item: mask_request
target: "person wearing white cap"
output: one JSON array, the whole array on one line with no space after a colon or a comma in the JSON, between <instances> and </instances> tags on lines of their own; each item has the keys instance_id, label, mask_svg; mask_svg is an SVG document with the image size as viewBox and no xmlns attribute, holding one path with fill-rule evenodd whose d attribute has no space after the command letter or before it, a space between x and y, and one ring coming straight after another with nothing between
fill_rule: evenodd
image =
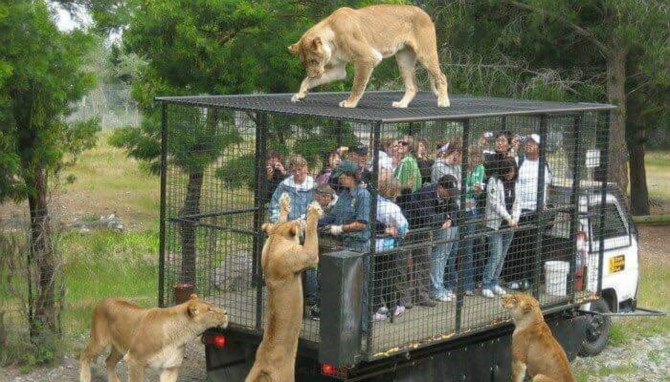
<instances>
[{"instance_id":1,"label":"person wearing white cap","mask_svg":"<svg viewBox=\"0 0 670 382\"><path fill-rule=\"evenodd\" d=\"M525 155L520 158L518 182L516 189L516 198L520 201L521 212L520 225L530 225L536 228L537 218L537 203L539 174L540 138L539 134L532 134L526 137L524 148ZM531 274L531 265L535 238L538 231L534 228L518 233L515 245L516 250L511 253L507 265L509 274L513 280L508 283L511 289L526 289L530 286L529 281ZM550 167L547 161L545 165L544 184L544 203L546 203L548 187L552 181Z\"/></svg>"}]
</instances>

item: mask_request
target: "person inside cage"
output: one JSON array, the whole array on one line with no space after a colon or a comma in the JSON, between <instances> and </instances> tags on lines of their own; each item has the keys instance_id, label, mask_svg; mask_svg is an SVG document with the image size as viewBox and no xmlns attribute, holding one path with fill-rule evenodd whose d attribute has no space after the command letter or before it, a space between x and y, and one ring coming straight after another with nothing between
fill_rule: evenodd
<instances>
[{"instance_id":1,"label":"person inside cage","mask_svg":"<svg viewBox=\"0 0 670 382\"><path fill-rule=\"evenodd\" d=\"M393 173L398 164L397 157L397 153L399 144L397 139L393 138L388 138L383 140L381 149L379 152L379 165L380 173L382 172L381 170L387 171Z\"/></svg>"},{"instance_id":2,"label":"person inside cage","mask_svg":"<svg viewBox=\"0 0 670 382\"><path fill-rule=\"evenodd\" d=\"M538 214L537 215L538 183L540 174L539 167L539 153L540 138L539 134L532 134L525 138L524 147L524 155L519 157L519 170L516 188L516 197L519 201L521 212L519 224L530 228L521 232L514 239L507 263L504 268L509 268L508 286L512 289L529 289L532 272L532 259L536 247L535 243L537 234ZM551 166L546 162L544 168L544 196L542 204L546 203L548 190L552 180Z\"/></svg>"},{"instance_id":3,"label":"person inside cage","mask_svg":"<svg viewBox=\"0 0 670 382\"><path fill-rule=\"evenodd\" d=\"M338 198L336 192L327 184L318 184L314 191L314 197L317 201L323 210L324 214L330 213L336 203Z\"/></svg>"},{"instance_id":4,"label":"person inside cage","mask_svg":"<svg viewBox=\"0 0 670 382\"><path fill-rule=\"evenodd\" d=\"M369 150L367 146L363 143L359 143L349 149L347 159L353 162L357 165L356 176L361 186L366 187L370 184L372 178L372 174L369 163Z\"/></svg>"},{"instance_id":5,"label":"person inside cage","mask_svg":"<svg viewBox=\"0 0 670 382\"><path fill-rule=\"evenodd\" d=\"M320 316L319 297L319 290L317 269L307 269L303 274L303 286L305 306L305 315L313 320L319 320ZM325 215L331 212L337 200L337 196L334 190L327 184L318 184L314 190L314 199L319 203Z\"/></svg>"},{"instance_id":6,"label":"person inside cage","mask_svg":"<svg viewBox=\"0 0 670 382\"><path fill-rule=\"evenodd\" d=\"M336 149L325 153L323 160L323 168L315 180L318 185L328 185L332 187L337 184L336 179L332 178L332 174L335 169L341 164L341 149Z\"/></svg>"},{"instance_id":7,"label":"person inside cage","mask_svg":"<svg viewBox=\"0 0 670 382\"><path fill-rule=\"evenodd\" d=\"M490 255L484 270L482 296L493 299L497 295L503 295L507 292L500 285L500 277L505 259L514 234L513 228L517 227L521 211L520 204L516 194L515 189L518 171L515 159L511 157L506 157L499 161L495 173L488 181L485 214L486 226L492 231L489 237L489 245Z\"/></svg>"},{"instance_id":8,"label":"person inside cage","mask_svg":"<svg viewBox=\"0 0 670 382\"><path fill-rule=\"evenodd\" d=\"M382 253L376 257L374 275L374 321L382 321L387 319L389 315L400 316L405 311L404 300L401 296L407 296L406 261L405 251L392 251L407 234L409 227L408 222L395 200L400 191L400 183L391 176L386 176L380 180L378 188L377 207L376 251Z\"/></svg>"},{"instance_id":9,"label":"person inside cage","mask_svg":"<svg viewBox=\"0 0 670 382\"><path fill-rule=\"evenodd\" d=\"M274 223L278 222L279 218L279 200L283 193L287 193L290 197L291 201L291 209L288 216L288 220L304 219L309 204L313 199L315 183L312 177L308 175L308 164L305 158L300 155L294 155L289 159L289 164L292 174L278 185L273 194L270 205L270 221Z\"/></svg>"},{"instance_id":10,"label":"person inside cage","mask_svg":"<svg viewBox=\"0 0 670 382\"><path fill-rule=\"evenodd\" d=\"M341 239L342 244L350 250L364 253L369 251L371 237L369 223L371 197L366 187L359 182L357 175L359 165L350 160L344 160L333 174L338 180L343 189L338 196L338 200L329 214L324 214L318 223L322 231ZM368 288L364 287L362 293L363 328L367 332L368 312L368 298L367 294ZM365 274L364 286L369 278L369 258L365 256Z\"/></svg>"},{"instance_id":11,"label":"person inside cage","mask_svg":"<svg viewBox=\"0 0 670 382\"><path fill-rule=\"evenodd\" d=\"M484 150L484 157L485 175L486 179L490 178L500 167L500 162L507 157L514 157L514 154L510 152L512 141L512 134L506 130L502 130L497 132L494 136L495 141L494 142L495 146L494 151Z\"/></svg>"},{"instance_id":12,"label":"person inside cage","mask_svg":"<svg viewBox=\"0 0 670 382\"><path fill-rule=\"evenodd\" d=\"M399 180L402 188L409 188L413 192L417 191L422 186L422 176L417 162L415 157L417 152L417 145L415 140L411 136L407 136L403 140L399 140L399 152L402 153L402 159L399 164L394 173L395 177Z\"/></svg>"},{"instance_id":13,"label":"person inside cage","mask_svg":"<svg viewBox=\"0 0 670 382\"><path fill-rule=\"evenodd\" d=\"M416 159L421 175L422 181L422 185L431 182L431 175L432 167L436 161L430 158L428 149L429 147L427 140L424 138L416 138L417 146Z\"/></svg>"},{"instance_id":14,"label":"person inside cage","mask_svg":"<svg viewBox=\"0 0 670 382\"><path fill-rule=\"evenodd\" d=\"M266 174L265 178L267 182L266 189L266 193L263 200L267 201L271 200L273 194L281 182L288 177L288 172L284 166L284 158L280 151L274 150L267 150L265 157Z\"/></svg>"},{"instance_id":15,"label":"person inside cage","mask_svg":"<svg viewBox=\"0 0 670 382\"><path fill-rule=\"evenodd\" d=\"M430 299L440 301L452 301L455 297L453 290L456 280L454 261L449 262L451 256L456 253L457 247L456 238L458 234L457 221L458 205L455 200L458 193L456 177L449 175L443 175L437 182L422 186L418 191L413 194L412 219L414 226L410 226L412 230L416 229L427 228L431 229L433 237L433 242L437 242L432 249L430 267L421 269L421 273L414 276L430 280ZM445 274L447 279L445 287Z\"/></svg>"},{"instance_id":16,"label":"person inside cage","mask_svg":"<svg viewBox=\"0 0 670 382\"><path fill-rule=\"evenodd\" d=\"M464 234L469 235L475 234L481 230L480 218L481 214L479 205L477 201L480 195L484 194L484 177L483 154L477 150L473 150L468 153L467 167L465 208L466 212L466 224L464 228ZM463 241L462 245L464 245L463 257L464 290L466 295L471 297L474 293L475 285L474 274L475 254L481 253L484 247L478 239L467 239Z\"/></svg>"},{"instance_id":17,"label":"person inside cage","mask_svg":"<svg viewBox=\"0 0 670 382\"><path fill-rule=\"evenodd\" d=\"M440 142L437 147L438 155L436 160L432 167L431 174L431 182L435 183L442 177L446 175L452 175L456 180L456 187L460 189L461 179L462 148L460 140L455 140L453 141L448 141Z\"/></svg>"}]
</instances>

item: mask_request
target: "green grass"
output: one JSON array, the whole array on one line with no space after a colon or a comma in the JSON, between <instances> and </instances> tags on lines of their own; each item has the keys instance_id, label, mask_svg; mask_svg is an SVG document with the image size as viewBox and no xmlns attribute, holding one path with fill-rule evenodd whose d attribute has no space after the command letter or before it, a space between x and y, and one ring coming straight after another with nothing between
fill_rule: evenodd
<instances>
[{"instance_id":1,"label":"green grass","mask_svg":"<svg viewBox=\"0 0 670 382\"><path fill-rule=\"evenodd\" d=\"M65 321L64 328L67 333L76 336L86 332L88 328L93 307L103 298L111 296L123 296L145 306L155 306L158 286L158 234L154 231L119 233L104 231L98 231L87 234L69 233L62 238L61 246L65 255L66 299Z\"/></svg>"},{"instance_id":2,"label":"green grass","mask_svg":"<svg viewBox=\"0 0 670 382\"><path fill-rule=\"evenodd\" d=\"M75 180L72 184L62 185L57 192L60 204L64 206L66 210L78 216L91 216L102 215L116 212L129 229L140 231L146 229L157 230L160 204L160 180L158 176L148 174L140 169L139 163L133 159L127 158L124 150L112 147L107 142L110 133L107 131L99 134L98 143L96 147L83 153L75 166L65 171L62 175L63 179L71 175L75 176Z\"/></svg>"},{"instance_id":3,"label":"green grass","mask_svg":"<svg viewBox=\"0 0 670 382\"><path fill-rule=\"evenodd\" d=\"M670 214L670 152L666 151L657 151L647 153L645 160L646 168L647 181L649 196L652 202L652 214Z\"/></svg>"}]
</instances>

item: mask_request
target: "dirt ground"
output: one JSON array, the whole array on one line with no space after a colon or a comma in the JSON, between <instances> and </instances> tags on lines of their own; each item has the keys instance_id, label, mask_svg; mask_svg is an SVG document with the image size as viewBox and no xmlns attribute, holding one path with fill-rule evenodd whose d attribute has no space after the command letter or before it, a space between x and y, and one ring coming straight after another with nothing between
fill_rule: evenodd
<instances>
[{"instance_id":1,"label":"dirt ground","mask_svg":"<svg viewBox=\"0 0 670 382\"><path fill-rule=\"evenodd\" d=\"M632 340L619 346L609 346L599 356L591 358L579 358L573 362L573 370L589 382L670 381L670 332L659 335ZM53 381L78 381L79 367L76 355L69 355L55 366L38 368L26 374L21 374L18 367L0 368L0 381L32 382ZM641 255L642 261L648 261L652 263L661 263L667 261L667 239L670 234L670 227L640 227ZM206 381L204 347L197 339L188 344L179 380L184 381ZM107 381L104 369L104 360L101 356L92 368L94 382ZM127 380L127 368L122 361L117 367L121 380ZM145 377L145 381L157 381L158 377L155 372L149 371Z\"/></svg>"}]
</instances>

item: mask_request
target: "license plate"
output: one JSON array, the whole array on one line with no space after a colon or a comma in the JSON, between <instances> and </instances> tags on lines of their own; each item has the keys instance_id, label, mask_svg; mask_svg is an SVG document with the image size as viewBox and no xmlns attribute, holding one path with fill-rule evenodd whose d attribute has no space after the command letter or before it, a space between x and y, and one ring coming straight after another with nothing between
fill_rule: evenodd
<instances>
[{"instance_id":1,"label":"license plate","mask_svg":"<svg viewBox=\"0 0 670 382\"><path fill-rule=\"evenodd\" d=\"M614 273L622 271L625 269L625 256L623 255L618 255L620 256L616 256L609 259L609 274Z\"/></svg>"}]
</instances>

